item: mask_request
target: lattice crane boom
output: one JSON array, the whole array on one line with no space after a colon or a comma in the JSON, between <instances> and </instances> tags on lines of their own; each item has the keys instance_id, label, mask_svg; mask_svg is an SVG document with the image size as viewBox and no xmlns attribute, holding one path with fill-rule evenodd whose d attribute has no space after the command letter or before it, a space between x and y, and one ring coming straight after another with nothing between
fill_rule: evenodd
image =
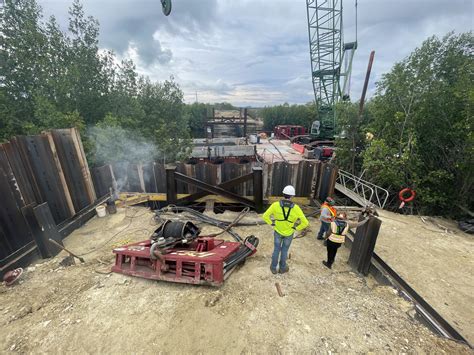
<instances>
[{"instance_id":1,"label":"lattice crane boom","mask_svg":"<svg viewBox=\"0 0 474 355\"><path fill-rule=\"evenodd\" d=\"M314 122L311 131L312 136L324 139L334 139L336 127L334 107L339 101L349 99L349 87L353 58L358 42L343 43L343 11L342 0L306 0L311 64L312 81L319 120Z\"/></svg>"}]
</instances>

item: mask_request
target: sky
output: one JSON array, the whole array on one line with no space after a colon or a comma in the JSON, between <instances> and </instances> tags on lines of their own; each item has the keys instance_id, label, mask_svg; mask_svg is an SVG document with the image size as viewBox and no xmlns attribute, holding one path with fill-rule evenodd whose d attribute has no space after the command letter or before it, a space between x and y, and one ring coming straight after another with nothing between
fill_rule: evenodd
<instances>
[{"instance_id":1,"label":"sky","mask_svg":"<svg viewBox=\"0 0 474 355\"><path fill-rule=\"evenodd\" d=\"M173 8L169 17L163 16L160 0L82 0L86 14L95 17L100 23L100 46L114 51L118 58L132 58L136 64L139 73L158 81L174 78L181 86L187 103L198 102L229 102L237 106L261 107L266 105L307 103L314 99L311 76L306 7L305 0L172 0ZM375 82L397 62L403 59L431 35L443 36L450 31L459 33L473 30L474 13L472 0L358 0L358 47L354 59L350 91L352 100L356 102L360 98L370 51L376 51L368 93L368 98L375 92ZM66 29L68 18L67 10L73 0L38 0L46 16L53 15ZM344 41L355 41L355 0L343 0Z\"/></svg>"}]
</instances>

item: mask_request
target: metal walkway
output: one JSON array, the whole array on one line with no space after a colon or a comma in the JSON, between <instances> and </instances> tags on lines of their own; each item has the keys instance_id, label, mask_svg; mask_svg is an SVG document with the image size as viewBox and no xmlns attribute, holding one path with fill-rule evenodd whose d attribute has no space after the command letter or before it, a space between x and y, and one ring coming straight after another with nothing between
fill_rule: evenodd
<instances>
[{"instance_id":1,"label":"metal walkway","mask_svg":"<svg viewBox=\"0 0 474 355\"><path fill-rule=\"evenodd\" d=\"M335 189L344 194L358 204L364 207L368 205L374 205L382 209L384 208L389 197L389 192L385 189L372 183L343 170L339 170L336 180Z\"/></svg>"}]
</instances>

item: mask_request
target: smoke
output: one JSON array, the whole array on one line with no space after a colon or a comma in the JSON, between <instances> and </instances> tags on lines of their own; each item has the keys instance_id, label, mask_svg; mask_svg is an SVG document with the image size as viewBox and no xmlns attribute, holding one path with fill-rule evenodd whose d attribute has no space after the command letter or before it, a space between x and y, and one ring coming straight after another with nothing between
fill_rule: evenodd
<instances>
[{"instance_id":1,"label":"smoke","mask_svg":"<svg viewBox=\"0 0 474 355\"><path fill-rule=\"evenodd\" d=\"M87 134L94 147L94 154L93 154L95 165L113 164L118 162L123 163L127 162L135 164L154 161L161 158L161 153L156 145L141 135L134 131L128 130L118 126L109 126L105 127L95 126L89 128Z\"/></svg>"},{"instance_id":2,"label":"smoke","mask_svg":"<svg viewBox=\"0 0 474 355\"><path fill-rule=\"evenodd\" d=\"M141 135L134 131L125 129L119 126L99 126L88 127L87 136L92 146L92 160L95 166L100 166L110 164L113 170L115 179L112 186L115 191L127 191L130 186L130 174L131 170L138 171L137 168L131 169L130 164L137 165L150 163L154 161L162 159L163 155L156 145Z\"/></svg>"}]
</instances>

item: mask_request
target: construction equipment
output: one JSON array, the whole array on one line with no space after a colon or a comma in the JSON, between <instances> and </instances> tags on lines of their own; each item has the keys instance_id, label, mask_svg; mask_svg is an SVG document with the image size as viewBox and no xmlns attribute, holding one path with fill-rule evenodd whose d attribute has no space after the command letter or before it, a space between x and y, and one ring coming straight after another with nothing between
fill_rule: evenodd
<instances>
[{"instance_id":1,"label":"construction equipment","mask_svg":"<svg viewBox=\"0 0 474 355\"><path fill-rule=\"evenodd\" d=\"M172 5L171 0L161 0L163 14L166 16L167 16L171 13L172 7Z\"/></svg>"},{"instance_id":2,"label":"construction equipment","mask_svg":"<svg viewBox=\"0 0 474 355\"><path fill-rule=\"evenodd\" d=\"M304 135L306 132L304 127L299 125L279 125L274 128L274 132L273 132L276 139L291 139L292 137Z\"/></svg>"},{"instance_id":3,"label":"construction equipment","mask_svg":"<svg viewBox=\"0 0 474 355\"><path fill-rule=\"evenodd\" d=\"M295 144L305 145L308 150L323 146L326 150L319 150L317 158L322 160L330 158L334 149L333 144L336 134L335 105L341 101L346 101L350 99L349 93L353 59L357 46L357 29L356 33L356 41L347 43L343 43L343 13L342 0L306 0L311 64L312 81L318 115L318 119L312 123L310 134L293 137L290 141ZM326 155L320 155L324 151Z\"/></svg>"},{"instance_id":4,"label":"construction equipment","mask_svg":"<svg viewBox=\"0 0 474 355\"><path fill-rule=\"evenodd\" d=\"M115 265L111 268L114 272L156 280L194 284L205 284L219 287L238 265L244 262L247 257L254 254L258 245L258 238L250 236L243 240L234 232L230 234L234 236L235 242L216 239L212 236L200 236L200 229L190 221L183 222L179 221L166 220L155 231L149 240L115 248L113 252L116 256Z\"/></svg>"}]
</instances>

